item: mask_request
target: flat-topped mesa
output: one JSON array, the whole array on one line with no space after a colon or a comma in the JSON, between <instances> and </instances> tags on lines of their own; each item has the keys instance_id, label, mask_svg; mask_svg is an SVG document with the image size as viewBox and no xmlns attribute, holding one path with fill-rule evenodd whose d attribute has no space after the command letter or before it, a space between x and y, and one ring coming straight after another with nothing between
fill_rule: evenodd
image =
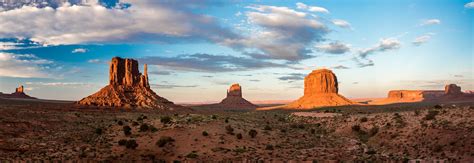
<instances>
[{"instance_id":1,"label":"flat-topped mesa","mask_svg":"<svg viewBox=\"0 0 474 163\"><path fill-rule=\"evenodd\" d=\"M461 87L460 87L455 84L449 84L445 86L445 94L448 95L460 95L464 93L461 91Z\"/></svg>"},{"instance_id":2,"label":"flat-topped mesa","mask_svg":"<svg viewBox=\"0 0 474 163\"><path fill-rule=\"evenodd\" d=\"M15 93L24 93L24 89L23 85L20 85L19 87L15 89Z\"/></svg>"},{"instance_id":3,"label":"flat-topped mesa","mask_svg":"<svg viewBox=\"0 0 474 163\"><path fill-rule=\"evenodd\" d=\"M238 84L233 84L227 91L227 97L231 96L242 97L242 93L241 86Z\"/></svg>"},{"instance_id":4,"label":"flat-topped mesa","mask_svg":"<svg viewBox=\"0 0 474 163\"><path fill-rule=\"evenodd\" d=\"M254 109L258 107L242 97L242 87L238 84L234 84L230 86L230 87L227 91L227 96L217 105L223 108L230 109Z\"/></svg>"},{"instance_id":5,"label":"flat-topped mesa","mask_svg":"<svg viewBox=\"0 0 474 163\"><path fill-rule=\"evenodd\" d=\"M138 61L137 61L133 59L125 59L118 57L114 57L110 63L109 82L110 85L116 85L135 86L139 85L137 86L149 87L147 71L147 66L145 63L144 68L144 72L143 76L139 71L138 66Z\"/></svg>"},{"instance_id":6,"label":"flat-topped mesa","mask_svg":"<svg viewBox=\"0 0 474 163\"><path fill-rule=\"evenodd\" d=\"M305 77L304 82L304 96L310 96L316 94L334 93L338 93L338 85L337 78L334 73L330 70L326 69L319 69L317 70L313 70L310 74Z\"/></svg>"},{"instance_id":7,"label":"flat-topped mesa","mask_svg":"<svg viewBox=\"0 0 474 163\"><path fill-rule=\"evenodd\" d=\"M147 71L147 64L144 65L144 74L140 74L138 67L138 61L126 58L115 57L110 61L109 80L109 84L97 92L78 101L78 104L94 106L136 108L144 108L166 110L182 109L184 107L177 105L170 101L164 98L159 96L150 88Z\"/></svg>"},{"instance_id":8,"label":"flat-topped mesa","mask_svg":"<svg viewBox=\"0 0 474 163\"><path fill-rule=\"evenodd\" d=\"M297 100L285 106L285 108L298 109L311 109L319 107L329 106L333 106L350 105L355 103L344 97L338 94L338 84L336 75L330 70L326 69L317 69L319 70L314 70L304 78L304 95Z\"/></svg>"}]
</instances>

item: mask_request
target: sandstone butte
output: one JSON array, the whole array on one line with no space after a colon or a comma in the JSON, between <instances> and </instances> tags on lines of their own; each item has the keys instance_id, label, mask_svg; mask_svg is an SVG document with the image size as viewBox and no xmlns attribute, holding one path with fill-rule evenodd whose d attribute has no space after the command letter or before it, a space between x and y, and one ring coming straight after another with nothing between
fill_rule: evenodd
<instances>
[{"instance_id":1,"label":"sandstone butte","mask_svg":"<svg viewBox=\"0 0 474 163\"><path fill-rule=\"evenodd\" d=\"M445 86L445 90L393 90L389 91L388 96L383 102L416 102L425 101L446 100L461 100L465 98L472 98L472 95L465 93L462 92L460 87L455 84L449 84Z\"/></svg>"},{"instance_id":2,"label":"sandstone butte","mask_svg":"<svg viewBox=\"0 0 474 163\"><path fill-rule=\"evenodd\" d=\"M148 79L147 68L146 63L144 66L144 73L140 74L138 67L138 61L127 58L113 57L110 63L109 84L97 92L78 101L78 104L85 105L105 107L143 108L148 109L173 110L181 107L166 99L157 95L150 87Z\"/></svg>"},{"instance_id":3,"label":"sandstone butte","mask_svg":"<svg viewBox=\"0 0 474 163\"><path fill-rule=\"evenodd\" d=\"M7 98L18 98L31 99L35 99L37 98L31 97L24 92L24 88L23 85L21 85L17 88L15 88L15 92L10 94L6 94L0 93L0 97Z\"/></svg>"},{"instance_id":4,"label":"sandstone butte","mask_svg":"<svg viewBox=\"0 0 474 163\"><path fill-rule=\"evenodd\" d=\"M242 87L238 84L234 84L230 86L230 87L227 91L227 96L217 105L220 107L232 109L253 109L257 108L257 105L255 105L248 101L242 97Z\"/></svg>"},{"instance_id":5,"label":"sandstone butte","mask_svg":"<svg viewBox=\"0 0 474 163\"><path fill-rule=\"evenodd\" d=\"M297 100L283 107L285 108L296 109L311 109L319 107L332 106L339 106L356 104L356 103L338 94L338 83L336 75L330 70L326 69L319 69L317 70L313 70L310 74L305 77L304 82L304 95Z\"/></svg>"}]
</instances>

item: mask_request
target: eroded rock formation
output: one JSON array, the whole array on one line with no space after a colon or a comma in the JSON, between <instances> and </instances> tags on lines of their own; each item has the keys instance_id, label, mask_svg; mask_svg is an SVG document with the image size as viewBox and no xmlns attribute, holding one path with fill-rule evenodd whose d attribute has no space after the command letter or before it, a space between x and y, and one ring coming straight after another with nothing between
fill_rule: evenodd
<instances>
[{"instance_id":1,"label":"eroded rock formation","mask_svg":"<svg viewBox=\"0 0 474 163\"><path fill-rule=\"evenodd\" d=\"M15 92L10 94L6 94L0 93L0 97L5 98L16 98L33 99L37 99L35 98L30 96L25 93L23 85L21 85L17 88L15 88Z\"/></svg>"},{"instance_id":2,"label":"eroded rock formation","mask_svg":"<svg viewBox=\"0 0 474 163\"><path fill-rule=\"evenodd\" d=\"M460 95L464 93L461 91L461 87L460 87L455 84L449 84L445 86L445 94L448 95Z\"/></svg>"},{"instance_id":3,"label":"eroded rock formation","mask_svg":"<svg viewBox=\"0 0 474 163\"><path fill-rule=\"evenodd\" d=\"M310 74L305 77L304 82L304 96L286 106L288 108L309 109L326 106L333 106L350 105L355 103L348 99L338 94L338 85L337 78L334 73L330 70L326 69L320 69L316 70L313 70Z\"/></svg>"},{"instance_id":4,"label":"eroded rock formation","mask_svg":"<svg viewBox=\"0 0 474 163\"><path fill-rule=\"evenodd\" d=\"M133 108L144 108L168 110L173 110L181 107L159 96L151 89L148 81L147 66L145 63L144 68L144 74L141 74L138 69L138 63L136 60L125 58L115 57L110 61L109 84L96 93L80 100L78 103L84 105L101 106Z\"/></svg>"},{"instance_id":5,"label":"eroded rock formation","mask_svg":"<svg viewBox=\"0 0 474 163\"><path fill-rule=\"evenodd\" d=\"M240 85L238 84L233 84L227 91L227 97L220 102L219 105L221 107L229 109L253 109L258 107L242 97L242 89Z\"/></svg>"}]
</instances>

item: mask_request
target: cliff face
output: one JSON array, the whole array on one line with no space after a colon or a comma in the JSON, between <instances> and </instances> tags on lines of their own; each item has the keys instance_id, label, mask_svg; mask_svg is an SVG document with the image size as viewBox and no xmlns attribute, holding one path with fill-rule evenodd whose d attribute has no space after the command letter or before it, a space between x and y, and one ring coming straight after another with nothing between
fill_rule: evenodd
<instances>
[{"instance_id":1,"label":"cliff face","mask_svg":"<svg viewBox=\"0 0 474 163\"><path fill-rule=\"evenodd\" d=\"M221 101L218 105L221 107L229 109L254 109L258 107L242 97L242 89L240 85L238 84L233 84L227 91L227 97Z\"/></svg>"},{"instance_id":2,"label":"cliff face","mask_svg":"<svg viewBox=\"0 0 474 163\"><path fill-rule=\"evenodd\" d=\"M329 106L333 106L350 105L355 103L344 97L338 94L338 84L336 75L330 70L326 69L313 70L309 75L305 77L304 86L304 96L295 101L287 105L286 108L305 109L310 109L320 107Z\"/></svg>"},{"instance_id":3,"label":"cliff face","mask_svg":"<svg viewBox=\"0 0 474 163\"><path fill-rule=\"evenodd\" d=\"M34 97L32 97L28 95L25 93L23 85L21 85L17 88L15 88L15 92L14 92L10 94L4 94L0 92L0 97L5 98L15 98L32 99L37 99Z\"/></svg>"},{"instance_id":4,"label":"cliff face","mask_svg":"<svg viewBox=\"0 0 474 163\"><path fill-rule=\"evenodd\" d=\"M151 89L148 81L147 66L145 63L144 68L144 74L141 74L138 69L138 61L131 59L124 59L117 57L113 57L110 63L109 78L109 84L94 94L80 100L77 104L96 106L120 107L131 108L145 108L150 109L173 110L177 108L181 108L181 106L176 105L166 99L159 96Z\"/></svg>"}]
</instances>

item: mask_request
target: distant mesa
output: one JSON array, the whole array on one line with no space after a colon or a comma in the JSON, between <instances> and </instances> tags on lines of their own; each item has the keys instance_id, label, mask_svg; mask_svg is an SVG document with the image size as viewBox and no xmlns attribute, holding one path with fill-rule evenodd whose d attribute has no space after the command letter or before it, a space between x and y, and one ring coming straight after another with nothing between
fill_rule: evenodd
<instances>
[{"instance_id":1,"label":"distant mesa","mask_svg":"<svg viewBox=\"0 0 474 163\"><path fill-rule=\"evenodd\" d=\"M304 82L304 95L299 99L284 106L280 107L259 108L259 110L278 109L311 109L321 107L331 106L335 106L352 105L356 103L338 94L338 83L336 75L330 70L326 69L319 69L317 70L313 70L310 74L305 77Z\"/></svg>"},{"instance_id":2,"label":"distant mesa","mask_svg":"<svg viewBox=\"0 0 474 163\"><path fill-rule=\"evenodd\" d=\"M219 106L224 108L237 109L253 109L257 108L257 105L255 105L248 101L242 97L242 87L238 84L234 84L230 86L231 87L227 90L227 94L226 98L221 101L218 105Z\"/></svg>"},{"instance_id":3,"label":"distant mesa","mask_svg":"<svg viewBox=\"0 0 474 163\"><path fill-rule=\"evenodd\" d=\"M164 98L159 96L152 90L150 88L147 71L147 64L144 65L144 74L140 74L138 67L138 61L127 58L113 57L110 63L109 84L97 92L79 101L78 104L94 106L136 108L138 108L168 110L174 110L183 106L176 105L172 102Z\"/></svg>"},{"instance_id":4,"label":"distant mesa","mask_svg":"<svg viewBox=\"0 0 474 163\"><path fill-rule=\"evenodd\" d=\"M445 100L449 101L454 100L463 100L470 99L474 96L470 94L462 92L460 87L455 84L450 84L446 85L444 90L393 90L389 91L387 99L384 100L379 103L384 103L407 102L411 102L432 101L441 101Z\"/></svg>"},{"instance_id":5,"label":"distant mesa","mask_svg":"<svg viewBox=\"0 0 474 163\"><path fill-rule=\"evenodd\" d=\"M23 85L21 85L17 88L15 88L15 92L10 94L6 94L0 93L0 97L5 98L14 98L31 99L38 99L34 97L32 97L28 95L24 92L24 88Z\"/></svg>"}]
</instances>

